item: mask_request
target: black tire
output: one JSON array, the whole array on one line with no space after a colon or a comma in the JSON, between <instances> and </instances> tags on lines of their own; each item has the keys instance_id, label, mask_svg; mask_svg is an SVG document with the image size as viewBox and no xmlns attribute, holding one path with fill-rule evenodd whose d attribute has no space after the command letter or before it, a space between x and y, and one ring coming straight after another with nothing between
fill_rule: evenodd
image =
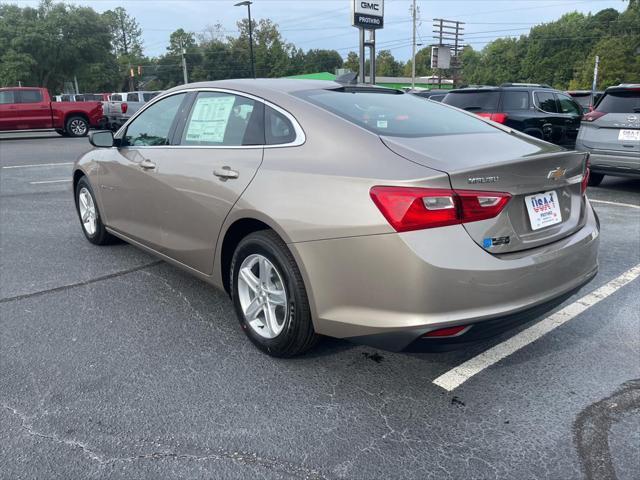
<instances>
[{"instance_id":1,"label":"black tire","mask_svg":"<svg viewBox=\"0 0 640 480\"><path fill-rule=\"evenodd\" d=\"M82 137L87 135L89 131L89 124L87 120L83 117L79 116L72 116L67 119L65 126L65 131L68 136L73 137Z\"/></svg>"},{"instance_id":2,"label":"black tire","mask_svg":"<svg viewBox=\"0 0 640 480\"><path fill-rule=\"evenodd\" d=\"M116 239L115 237L108 233L101 219L101 217L93 190L86 176L81 177L76 186L74 194L76 207L82 230L88 241L96 245L105 245L113 243ZM80 211L80 202L79 195L85 188L91 196L95 210L96 216L95 220L96 224L95 232L91 233L88 232L83 223Z\"/></svg>"},{"instance_id":3,"label":"black tire","mask_svg":"<svg viewBox=\"0 0 640 480\"><path fill-rule=\"evenodd\" d=\"M602 181L604 177L604 174L598 173L590 172L588 183L589 186L599 186Z\"/></svg>"},{"instance_id":4,"label":"black tire","mask_svg":"<svg viewBox=\"0 0 640 480\"><path fill-rule=\"evenodd\" d=\"M304 353L313 347L320 337L314 331L305 287L301 275L294 258L286 245L276 233L270 230L263 230L251 234L241 240L234 253L230 268L230 280L233 303L241 326L245 333L256 347L269 355L276 357L290 357ZM287 296L287 313L282 331L273 338L266 338L256 333L246 319L241 306L238 293L238 276L240 267L245 259L251 254L259 254L267 258L278 271L282 278Z\"/></svg>"}]
</instances>

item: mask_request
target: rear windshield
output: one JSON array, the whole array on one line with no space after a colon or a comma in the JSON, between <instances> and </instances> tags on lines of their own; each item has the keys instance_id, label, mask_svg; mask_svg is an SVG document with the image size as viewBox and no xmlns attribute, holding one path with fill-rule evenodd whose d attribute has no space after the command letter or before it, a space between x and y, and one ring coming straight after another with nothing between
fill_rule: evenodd
<instances>
[{"instance_id":1,"label":"rear windshield","mask_svg":"<svg viewBox=\"0 0 640 480\"><path fill-rule=\"evenodd\" d=\"M475 92L451 92L444 98L443 103L455 106L459 108L473 112L493 112L497 111L500 94L498 91L477 91Z\"/></svg>"},{"instance_id":2,"label":"rear windshield","mask_svg":"<svg viewBox=\"0 0 640 480\"><path fill-rule=\"evenodd\" d=\"M616 92L606 93L597 106L596 110L605 113L640 113L640 91L625 91L621 92Z\"/></svg>"},{"instance_id":3,"label":"rear windshield","mask_svg":"<svg viewBox=\"0 0 640 480\"><path fill-rule=\"evenodd\" d=\"M298 96L378 135L402 137L421 137L454 134L495 132L495 128L474 117L433 102L427 102L413 95L400 93L345 90L312 90L298 93Z\"/></svg>"}]
</instances>

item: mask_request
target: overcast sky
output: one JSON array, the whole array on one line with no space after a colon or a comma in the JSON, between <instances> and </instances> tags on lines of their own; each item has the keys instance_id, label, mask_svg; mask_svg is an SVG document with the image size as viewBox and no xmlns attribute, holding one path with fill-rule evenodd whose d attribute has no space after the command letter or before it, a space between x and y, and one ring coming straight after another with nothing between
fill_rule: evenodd
<instances>
[{"instance_id":1,"label":"overcast sky","mask_svg":"<svg viewBox=\"0 0 640 480\"><path fill-rule=\"evenodd\" d=\"M417 0L421 21L418 27L418 42L427 45L433 42L432 18L443 18L465 22L465 42L479 50L491 40L501 36L516 36L528 32L532 25L555 20L565 13L573 11L597 13L600 9L611 8L623 11L628 3L622 0ZM122 6L137 19L143 30L145 54L153 56L164 54L171 32L181 27L188 31L199 32L208 24L221 23L229 36L237 33L236 22L246 15L246 7L233 7L240 0L95 0L87 1L79 0L71 3L88 5L99 11ZM278 24L284 38L305 50L312 48L336 49L345 57L349 50L356 50L358 43L357 29L351 27L350 10L351 0L254 0L251 13L254 18L269 18ZM385 28L377 33L377 50L389 48L397 59L406 60L411 56L411 29L410 6L413 0L385 0ZM0 3L17 3L21 5L37 5L37 1L0 1Z\"/></svg>"}]
</instances>

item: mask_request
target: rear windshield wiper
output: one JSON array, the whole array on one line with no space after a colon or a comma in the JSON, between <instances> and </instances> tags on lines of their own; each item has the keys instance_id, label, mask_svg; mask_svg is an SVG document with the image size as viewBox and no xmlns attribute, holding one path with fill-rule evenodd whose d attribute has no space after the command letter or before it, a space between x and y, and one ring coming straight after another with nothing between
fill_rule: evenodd
<instances>
[{"instance_id":1,"label":"rear windshield wiper","mask_svg":"<svg viewBox=\"0 0 640 480\"><path fill-rule=\"evenodd\" d=\"M464 110L470 111L479 110L483 110L483 108L478 106L472 106L468 107L465 107Z\"/></svg>"}]
</instances>

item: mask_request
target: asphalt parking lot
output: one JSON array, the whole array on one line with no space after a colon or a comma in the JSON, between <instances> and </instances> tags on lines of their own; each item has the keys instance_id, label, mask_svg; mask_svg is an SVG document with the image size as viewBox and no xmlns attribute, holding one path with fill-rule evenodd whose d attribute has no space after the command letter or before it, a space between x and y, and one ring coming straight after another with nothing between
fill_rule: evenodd
<instances>
[{"instance_id":1,"label":"asphalt parking lot","mask_svg":"<svg viewBox=\"0 0 640 480\"><path fill-rule=\"evenodd\" d=\"M602 223L599 276L561 306L552 329L541 318L471 348L445 353L391 353L328 338L307 356L288 360L275 360L256 351L241 331L228 298L202 282L125 244L97 248L84 239L75 213L70 186L71 162L90 147L87 140L51 136L0 140L0 407L0 478L129 479L137 478L486 479L633 479L640 470L640 277L640 181L609 177L588 192ZM473 366L473 374L459 366Z\"/></svg>"}]
</instances>

